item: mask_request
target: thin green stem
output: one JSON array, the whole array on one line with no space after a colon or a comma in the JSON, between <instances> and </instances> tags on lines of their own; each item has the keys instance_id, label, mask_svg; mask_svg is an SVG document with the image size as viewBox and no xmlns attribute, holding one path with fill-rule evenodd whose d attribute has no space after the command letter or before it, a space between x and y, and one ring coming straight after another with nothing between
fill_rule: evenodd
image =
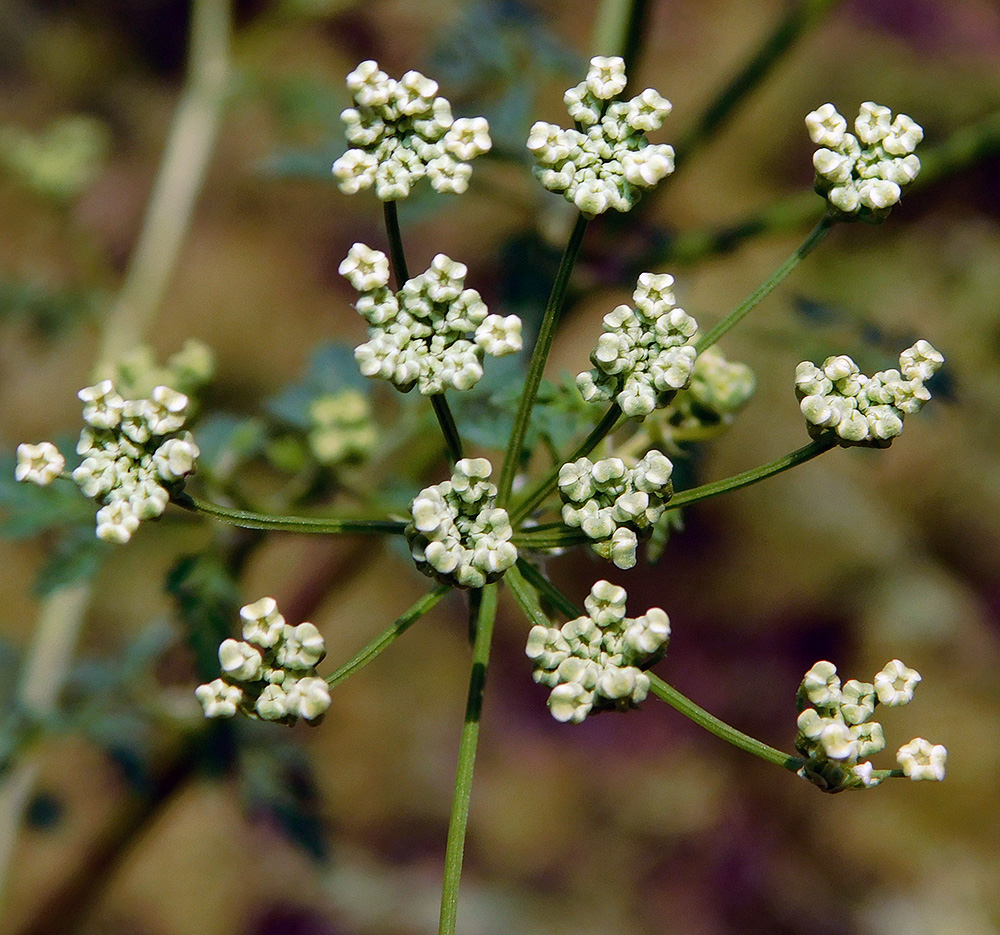
<instances>
[{"instance_id":1,"label":"thin green stem","mask_svg":"<svg viewBox=\"0 0 1000 935\"><path fill-rule=\"evenodd\" d=\"M448 585L442 585L423 596L416 602L386 630L367 645L356 655L325 678L331 689L371 662L387 648L413 624L434 607L451 589Z\"/></svg>"},{"instance_id":2,"label":"thin green stem","mask_svg":"<svg viewBox=\"0 0 1000 935\"><path fill-rule=\"evenodd\" d=\"M528 531L515 533L511 540L518 549L541 550L546 550L569 547L588 543L592 541L585 533L563 526L559 528L540 532Z\"/></svg>"},{"instance_id":3,"label":"thin green stem","mask_svg":"<svg viewBox=\"0 0 1000 935\"><path fill-rule=\"evenodd\" d=\"M789 755L758 740L740 731L709 713L653 673L647 671L650 681L650 690L656 695L695 723L729 743L755 756L793 772L797 772L804 762L802 758Z\"/></svg>"},{"instance_id":4,"label":"thin green stem","mask_svg":"<svg viewBox=\"0 0 1000 935\"><path fill-rule=\"evenodd\" d=\"M332 518L314 517L280 516L255 513L250 511L223 507L182 492L171 498L174 504L189 511L211 516L239 527L264 530L278 530L301 533L326 534L396 535L404 533L407 524L403 521L385 520L341 520Z\"/></svg>"},{"instance_id":5,"label":"thin green stem","mask_svg":"<svg viewBox=\"0 0 1000 935\"><path fill-rule=\"evenodd\" d=\"M390 257L397 292L404 284L409 278L398 218L397 206L395 201L385 201L383 205L384 220L390 249Z\"/></svg>"},{"instance_id":6,"label":"thin green stem","mask_svg":"<svg viewBox=\"0 0 1000 935\"><path fill-rule=\"evenodd\" d=\"M740 104L762 83L780 61L785 52L807 31L821 19L838 0L803 0L791 7L745 64L718 93L701 115L696 124L683 136L676 146L676 164L678 165L715 136Z\"/></svg>"},{"instance_id":7,"label":"thin green stem","mask_svg":"<svg viewBox=\"0 0 1000 935\"><path fill-rule=\"evenodd\" d=\"M679 492L669 501L666 508L670 510L682 507L753 484L808 461L835 447L837 443L836 438L824 438L810 443L769 463L724 479Z\"/></svg>"},{"instance_id":8,"label":"thin green stem","mask_svg":"<svg viewBox=\"0 0 1000 935\"><path fill-rule=\"evenodd\" d=\"M430 395L430 398L434 412L445 439L449 459L453 464L463 458L463 448L461 439L453 416L443 393Z\"/></svg>"},{"instance_id":9,"label":"thin green stem","mask_svg":"<svg viewBox=\"0 0 1000 935\"><path fill-rule=\"evenodd\" d=\"M522 392L499 481L497 502L498 506L505 507L509 501L514 477L519 467L525 437L544 368L562 309L569 281L589 221L581 214L577 219L561 261L542 320Z\"/></svg>"},{"instance_id":10,"label":"thin green stem","mask_svg":"<svg viewBox=\"0 0 1000 935\"><path fill-rule=\"evenodd\" d=\"M562 464L571 463L590 454L599 443L615 429L622 415L621 410L617 403L612 403L608 410L586 439L567 457L555 466L511 511L511 522L514 527L534 510L556 486Z\"/></svg>"},{"instance_id":11,"label":"thin green stem","mask_svg":"<svg viewBox=\"0 0 1000 935\"><path fill-rule=\"evenodd\" d=\"M517 573L516 582L528 585L546 599L552 606L569 619L574 619L583 615L582 611L575 607L571 601L534 566L523 558L519 558L515 568L508 571L505 580L513 571ZM510 587L514 590L513 578ZM524 598L531 603L531 597Z\"/></svg>"},{"instance_id":12,"label":"thin green stem","mask_svg":"<svg viewBox=\"0 0 1000 935\"><path fill-rule=\"evenodd\" d=\"M710 347L740 321L795 269L800 262L824 239L837 221L827 212L820 220L805 240L776 271L725 318L717 324L695 343L696 352L701 353Z\"/></svg>"},{"instance_id":13,"label":"thin green stem","mask_svg":"<svg viewBox=\"0 0 1000 935\"><path fill-rule=\"evenodd\" d=\"M476 626L472 665L464 722L460 742L454 795L447 838L439 931L439 935L454 935L456 927L459 885L461 876L473 776L484 690L498 600L498 584L490 584L483 589Z\"/></svg>"}]
</instances>

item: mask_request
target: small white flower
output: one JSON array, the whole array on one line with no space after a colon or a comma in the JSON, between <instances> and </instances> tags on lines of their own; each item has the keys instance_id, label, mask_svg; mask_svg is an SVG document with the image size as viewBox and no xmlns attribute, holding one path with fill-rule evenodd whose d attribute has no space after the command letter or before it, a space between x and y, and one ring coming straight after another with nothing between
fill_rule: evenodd
<instances>
[{"instance_id":1,"label":"small white flower","mask_svg":"<svg viewBox=\"0 0 1000 935\"><path fill-rule=\"evenodd\" d=\"M827 103L806 116L805 121L811 139L816 144L825 147L839 147L843 141L847 126L847 120L837 112L835 106L831 103Z\"/></svg>"},{"instance_id":2,"label":"small white flower","mask_svg":"<svg viewBox=\"0 0 1000 935\"><path fill-rule=\"evenodd\" d=\"M128 542L140 524L140 520L127 498L110 502L98 511L96 517L96 535L99 539L115 544L124 544Z\"/></svg>"},{"instance_id":3,"label":"small white flower","mask_svg":"<svg viewBox=\"0 0 1000 935\"><path fill-rule=\"evenodd\" d=\"M261 673L263 658L261 651L249 643L226 638L220 645L218 652L221 667L223 672L235 681L253 681L261 677Z\"/></svg>"},{"instance_id":4,"label":"small white flower","mask_svg":"<svg viewBox=\"0 0 1000 935\"><path fill-rule=\"evenodd\" d=\"M151 404L147 410L147 419L150 430L154 435L164 435L179 430L184 424L189 400L185 394L176 391L165 385L159 385L154 388L150 396Z\"/></svg>"},{"instance_id":5,"label":"small white flower","mask_svg":"<svg viewBox=\"0 0 1000 935\"><path fill-rule=\"evenodd\" d=\"M77 395L84 402L83 417L85 422L98 429L110 429L116 427L119 423L124 405L124 400L116 391L111 380L106 379L95 385L80 390Z\"/></svg>"},{"instance_id":6,"label":"small white flower","mask_svg":"<svg viewBox=\"0 0 1000 935\"><path fill-rule=\"evenodd\" d=\"M898 706L907 704L912 700L916 685L922 680L920 674L916 670L906 667L899 659L894 659L885 666L874 678L874 686L880 702L888 706Z\"/></svg>"},{"instance_id":7,"label":"small white flower","mask_svg":"<svg viewBox=\"0 0 1000 935\"><path fill-rule=\"evenodd\" d=\"M276 601L271 597L265 597L253 603L243 606L240 610L240 615L243 622L242 630L244 639L263 648L269 648L275 646L281 638L285 627L285 619L278 611Z\"/></svg>"},{"instance_id":8,"label":"small white flower","mask_svg":"<svg viewBox=\"0 0 1000 935\"><path fill-rule=\"evenodd\" d=\"M916 738L899 749L897 753L897 761L906 776L915 781L925 780L942 781L945 777L945 770L947 758L947 749L942 745L933 745L928 741L922 738Z\"/></svg>"},{"instance_id":9,"label":"small white flower","mask_svg":"<svg viewBox=\"0 0 1000 935\"><path fill-rule=\"evenodd\" d=\"M40 486L47 486L63 473L65 466L65 459L53 443L42 442L36 445L30 444L20 444L17 448L18 462L15 471L15 480L30 482Z\"/></svg>"},{"instance_id":10,"label":"small white flower","mask_svg":"<svg viewBox=\"0 0 1000 935\"><path fill-rule=\"evenodd\" d=\"M243 698L243 693L241 689L226 682L222 679L218 678L209 683L198 686L195 691L196 696L202 705L206 717L213 718L233 717L237 713L237 709Z\"/></svg>"},{"instance_id":11,"label":"small white flower","mask_svg":"<svg viewBox=\"0 0 1000 935\"><path fill-rule=\"evenodd\" d=\"M266 686L257 699L254 708L259 717L264 720L279 720L288 714L288 695L280 684L271 683Z\"/></svg>"},{"instance_id":12,"label":"small white flower","mask_svg":"<svg viewBox=\"0 0 1000 935\"><path fill-rule=\"evenodd\" d=\"M276 659L279 665L289 669L303 670L312 668L322 660L326 653L324 638L312 623L304 622L294 627L285 625L282 635L282 642L277 646Z\"/></svg>"},{"instance_id":13,"label":"small white flower","mask_svg":"<svg viewBox=\"0 0 1000 935\"><path fill-rule=\"evenodd\" d=\"M551 714L558 722L581 723L593 708L594 693L586 689L577 682L565 682L558 685L551 691L547 703Z\"/></svg>"},{"instance_id":14,"label":"small white flower","mask_svg":"<svg viewBox=\"0 0 1000 935\"><path fill-rule=\"evenodd\" d=\"M606 57L602 55L591 58L585 85L594 97L600 100L608 100L615 97L623 92L627 83L624 59L618 56Z\"/></svg>"},{"instance_id":15,"label":"small white flower","mask_svg":"<svg viewBox=\"0 0 1000 935\"><path fill-rule=\"evenodd\" d=\"M444 137L444 144L447 151L463 162L467 162L472 159L489 151L492 146L487 119L481 117L456 119Z\"/></svg>"},{"instance_id":16,"label":"small white flower","mask_svg":"<svg viewBox=\"0 0 1000 935\"><path fill-rule=\"evenodd\" d=\"M194 471L196 462L200 451L189 432L183 437L177 437L168 439L156 449L152 457L152 463L158 475L167 482L173 482L179 480Z\"/></svg>"},{"instance_id":17,"label":"small white flower","mask_svg":"<svg viewBox=\"0 0 1000 935\"><path fill-rule=\"evenodd\" d=\"M288 713L296 715L310 721L317 719L329 709L331 702L329 687L324 679L318 677L310 676L296 680L289 688L286 681L281 688L287 689L286 702Z\"/></svg>"},{"instance_id":18,"label":"small white flower","mask_svg":"<svg viewBox=\"0 0 1000 935\"><path fill-rule=\"evenodd\" d=\"M841 701L840 679L837 675L837 670L833 663L824 660L816 663L805 675L801 684L800 690L810 702L818 708L829 708L839 705Z\"/></svg>"},{"instance_id":19,"label":"small white flower","mask_svg":"<svg viewBox=\"0 0 1000 935\"><path fill-rule=\"evenodd\" d=\"M339 274L347 279L356 290L363 293L372 292L388 285L390 275L388 257L383 253L358 242L351 247L346 258L342 261L338 269Z\"/></svg>"}]
</instances>

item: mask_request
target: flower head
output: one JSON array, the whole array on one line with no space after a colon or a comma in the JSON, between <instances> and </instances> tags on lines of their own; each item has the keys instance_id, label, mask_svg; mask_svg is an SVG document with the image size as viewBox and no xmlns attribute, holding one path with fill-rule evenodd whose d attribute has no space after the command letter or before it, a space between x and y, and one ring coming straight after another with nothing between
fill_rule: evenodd
<instances>
[{"instance_id":1,"label":"flower head","mask_svg":"<svg viewBox=\"0 0 1000 935\"><path fill-rule=\"evenodd\" d=\"M351 148L334 162L332 171L342 192L349 194L374 187L376 195L382 202L407 198L414 184L427 177L435 191L457 193L466 191L471 170L470 161L490 150L492 145L487 122L483 117L453 119L450 102L438 95L438 83L416 71L409 71L398 80L389 77L373 60L361 63L347 78L347 85L353 96L353 105L341 114Z\"/></svg>"}]
</instances>

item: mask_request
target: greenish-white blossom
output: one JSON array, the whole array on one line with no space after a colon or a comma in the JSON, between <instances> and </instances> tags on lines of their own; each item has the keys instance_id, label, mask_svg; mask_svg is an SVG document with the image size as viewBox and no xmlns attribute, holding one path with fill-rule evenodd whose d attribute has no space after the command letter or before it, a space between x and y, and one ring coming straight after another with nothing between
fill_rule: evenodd
<instances>
[{"instance_id":1,"label":"greenish-white blossom","mask_svg":"<svg viewBox=\"0 0 1000 935\"><path fill-rule=\"evenodd\" d=\"M500 578L517 560L517 551L511 540L513 532L506 510L496 507L497 486L490 481L492 466L486 458L458 460L451 479L422 490L411 504L411 520L405 531L414 560L422 572L446 584L461 588L479 588Z\"/></svg>"},{"instance_id":2,"label":"greenish-white blossom","mask_svg":"<svg viewBox=\"0 0 1000 935\"><path fill-rule=\"evenodd\" d=\"M489 151L492 145L487 121L483 117L453 119L450 102L438 94L438 83L416 71L409 71L397 80L384 73L375 61L366 60L347 76L347 85L353 96L353 105L341 113L350 147L333 165L333 173L341 190L349 195L372 187L381 201L394 201L406 198L419 180L427 176L436 192L462 193L467 189L471 171L470 160Z\"/></svg>"},{"instance_id":3,"label":"greenish-white blossom","mask_svg":"<svg viewBox=\"0 0 1000 935\"><path fill-rule=\"evenodd\" d=\"M608 458L594 462L585 457L563 465L558 475L558 488L563 503L562 517L567 526L580 529L592 541L592 546L598 554L625 570L635 565L638 534L648 532L660 517L673 493L671 461L659 451L651 450L631 468L621 458Z\"/></svg>"},{"instance_id":4,"label":"greenish-white blossom","mask_svg":"<svg viewBox=\"0 0 1000 935\"><path fill-rule=\"evenodd\" d=\"M516 315L504 316L490 314L478 291L463 287L468 268L443 254L436 255L427 271L406 281L396 294L389 289L388 261L385 254L356 242L339 270L362 295L355 307L368 323L369 340L356 348L355 357L364 376L388 380L405 393L416 386L422 395L435 395L451 390L468 390L482 378L484 355L499 357L518 352L522 348L521 321Z\"/></svg>"},{"instance_id":5,"label":"greenish-white blossom","mask_svg":"<svg viewBox=\"0 0 1000 935\"><path fill-rule=\"evenodd\" d=\"M906 115L900 113L894 120L888 108L869 101L862 104L854 125L855 134L848 132L847 121L830 102L807 115L805 122L812 140L820 146L813 156L816 191L825 197L832 211L841 216L873 221L883 220L906 188L917 176L921 167L914 150L923 137L922 128Z\"/></svg>"},{"instance_id":6,"label":"greenish-white blossom","mask_svg":"<svg viewBox=\"0 0 1000 935\"><path fill-rule=\"evenodd\" d=\"M590 402L616 401L625 414L640 420L671 400L676 392L689 384L695 367L697 353L691 342L697 330L697 322L675 303L672 275L647 273L640 274L633 296L634 309L623 303L603 317L603 332L590 356L594 369L580 373L577 378L577 385L584 399Z\"/></svg>"},{"instance_id":7,"label":"greenish-white blossom","mask_svg":"<svg viewBox=\"0 0 1000 935\"><path fill-rule=\"evenodd\" d=\"M819 439L834 434L839 444L845 446L887 447L902 430L905 415L919 411L932 396L924 383L943 365L944 357L923 339L901 353L898 369L880 371L869 377L863 374L856 363L846 355L828 357L820 367L808 361L801 362L795 370L795 391L811 437Z\"/></svg>"},{"instance_id":8,"label":"greenish-white blossom","mask_svg":"<svg viewBox=\"0 0 1000 935\"><path fill-rule=\"evenodd\" d=\"M594 584L585 602L587 615L571 620L559 628L536 625L529 632L526 654L534 664L533 679L551 689L548 705L553 718L563 722L580 723L590 712L611 709L623 710L637 706L647 695L650 682L644 670L664 656L670 636L669 618L661 608L652 608L639 618L626 618L626 590L602 579Z\"/></svg>"},{"instance_id":9,"label":"greenish-white blossom","mask_svg":"<svg viewBox=\"0 0 1000 935\"><path fill-rule=\"evenodd\" d=\"M218 652L222 677L197 687L195 693L208 718L232 717L240 713L252 718L290 724L301 718L312 724L318 723L330 704L329 686L315 671L326 652L323 637L312 623L306 622L291 627L279 612L274 598L266 597L240 608L243 640L230 639L223 640Z\"/></svg>"},{"instance_id":10,"label":"greenish-white blossom","mask_svg":"<svg viewBox=\"0 0 1000 935\"><path fill-rule=\"evenodd\" d=\"M532 172L548 190L562 195L589 218L613 209L622 212L630 210L638 200L643 190L652 188L674 170L674 150L670 145L648 143L645 133L660 128L672 105L653 89L647 89L627 102L616 100L626 87L625 62L619 57L596 57L591 59L586 81L567 91L564 98L568 112L576 126L568 129L542 121L536 122L530 130L527 147L537 162Z\"/></svg>"}]
</instances>

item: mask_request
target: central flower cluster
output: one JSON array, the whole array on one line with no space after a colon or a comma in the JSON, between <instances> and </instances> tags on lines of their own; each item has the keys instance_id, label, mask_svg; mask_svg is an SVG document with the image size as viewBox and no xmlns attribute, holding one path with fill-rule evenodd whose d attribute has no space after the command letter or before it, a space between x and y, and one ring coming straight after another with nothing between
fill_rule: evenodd
<instances>
[{"instance_id":1,"label":"central flower cluster","mask_svg":"<svg viewBox=\"0 0 1000 935\"><path fill-rule=\"evenodd\" d=\"M451 480L423 489L410 506L412 521L406 528L406 536L418 568L425 574L447 584L462 588L481 588L486 584L499 579L517 560L517 550L510 540L513 532L506 510L494 506L498 488L489 479L493 468L486 458L458 460Z\"/></svg>"},{"instance_id":2,"label":"central flower cluster","mask_svg":"<svg viewBox=\"0 0 1000 935\"><path fill-rule=\"evenodd\" d=\"M354 106L342 112L347 138L352 147L333 164L333 172L342 191L349 195L374 186L377 197L384 202L406 198L417 181L427 175L436 191L458 193L466 191L471 173L470 160L488 151L492 145L487 122L483 117L453 119L450 102L437 95L438 83L416 71L409 71L399 80L391 79L373 60L361 62L347 77L347 84L352 93Z\"/></svg>"},{"instance_id":3,"label":"central flower cluster","mask_svg":"<svg viewBox=\"0 0 1000 935\"><path fill-rule=\"evenodd\" d=\"M897 659L887 664L874 678L873 684L851 679L842 685L835 666L829 661L819 661L805 674L797 695L798 717L796 748L807 760L798 774L829 792L855 787L870 787L879 784L884 776L875 776L868 757L884 749L886 742L881 724L870 720L878 704L894 707L909 704L922 677ZM931 746L927 741L917 738L898 750L897 760L911 779L943 780L947 753L943 746ZM920 759L925 747L934 754Z\"/></svg>"},{"instance_id":4,"label":"central flower cluster","mask_svg":"<svg viewBox=\"0 0 1000 935\"><path fill-rule=\"evenodd\" d=\"M697 330L696 320L675 305L672 275L647 273L640 274L633 296L634 310L627 305L618 306L603 318L604 331L590 356L595 369L581 373L577 376L577 385L586 402L602 402L614 399L626 415L641 419L669 401L675 392L689 383L698 353L689 342Z\"/></svg>"},{"instance_id":5,"label":"central flower cluster","mask_svg":"<svg viewBox=\"0 0 1000 935\"><path fill-rule=\"evenodd\" d=\"M613 208L621 213L630 210L639 199L642 189L650 189L674 170L674 150L670 145L648 143L644 133L660 128L673 106L655 90L647 89L627 102L615 100L626 88L625 61L619 57L596 57L591 60L586 80L566 93L564 98L568 111L578 128L566 129L540 120L532 126L526 146L538 162L532 172L548 190L562 194L586 216L593 217Z\"/></svg>"},{"instance_id":6,"label":"central flower cluster","mask_svg":"<svg viewBox=\"0 0 1000 935\"><path fill-rule=\"evenodd\" d=\"M580 724L592 710L634 708L646 697L650 682L642 668L653 664L665 654L670 634L669 618L661 608L651 608L641 617L633 619L625 617L626 591L602 579L595 583L585 601L586 615L570 621L559 628L535 625L529 633L525 654L534 662L534 681L552 688L547 703L555 720Z\"/></svg>"},{"instance_id":7,"label":"central flower cluster","mask_svg":"<svg viewBox=\"0 0 1000 935\"><path fill-rule=\"evenodd\" d=\"M356 348L355 357L364 376L384 378L406 393L416 385L423 396L443 393L446 389L468 390L483 376L482 361L485 354L497 357L519 352L522 346L520 319L516 316L490 315L477 290L463 288L467 267L442 254L435 255L429 270L405 282L398 294L389 290L389 262L385 254L356 242L338 269L362 295L355 307L369 324L369 341Z\"/></svg>"},{"instance_id":8,"label":"central flower cluster","mask_svg":"<svg viewBox=\"0 0 1000 935\"><path fill-rule=\"evenodd\" d=\"M634 468L628 468L622 459L613 457L594 462L585 457L563 465L559 472L558 485L563 504L561 517L568 526L581 529L593 542L592 546L597 553L623 569L632 568L636 563L637 532L647 530L659 519L673 493L671 461L659 451L650 450Z\"/></svg>"},{"instance_id":9,"label":"central flower cluster","mask_svg":"<svg viewBox=\"0 0 1000 935\"><path fill-rule=\"evenodd\" d=\"M872 102L864 102L854 123L855 134L847 133L847 121L830 102L807 115L805 122L812 141L822 147L814 153L813 161L816 172L815 188L839 214L859 217L864 220L881 221L900 199L902 192L916 177L922 167L914 150L923 137L923 129L905 114L899 114L893 121L890 109Z\"/></svg>"},{"instance_id":10,"label":"central flower cluster","mask_svg":"<svg viewBox=\"0 0 1000 935\"><path fill-rule=\"evenodd\" d=\"M880 371L870 377L863 374L853 360L845 355L827 358L821 368L808 361L800 362L795 371L795 390L810 433L816 439L834 431L842 446L887 447L902 430L904 415L918 411L932 397L924 384L943 365L944 357L923 339L900 354L899 369Z\"/></svg>"},{"instance_id":11,"label":"central flower cluster","mask_svg":"<svg viewBox=\"0 0 1000 935\"><path fill-rule=\"evenodd\" d=\"M291 724L301 717L310 723L318 723L330 704L329 688L325 680L317 675L316 666L326 654L323 637L312 623L306 622L291 627L279 612L274 598L266 597L241 608L243 642L228 638L221 643L218 653L223 676L197 688L196 694L208 718L233 717L238 711L252 718Z\"/></svg>"}]
</instances>

